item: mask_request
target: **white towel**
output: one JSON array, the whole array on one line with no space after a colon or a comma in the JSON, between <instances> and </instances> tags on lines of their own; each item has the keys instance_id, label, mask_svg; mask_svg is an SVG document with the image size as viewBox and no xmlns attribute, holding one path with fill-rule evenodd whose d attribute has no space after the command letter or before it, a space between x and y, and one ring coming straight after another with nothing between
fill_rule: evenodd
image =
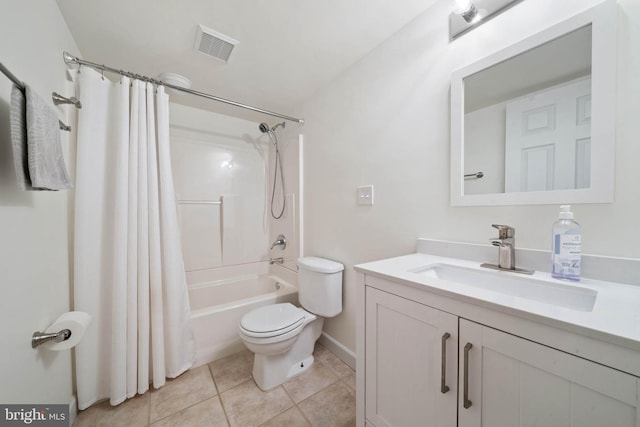
<instances>
[{"instance_id":1,"label":"white towel","mask_svg":"<svg viewBox=\"0 0 640 427\"><path fill-rule=\"evenodd\" d=\"M65 165L60 142L59 125L58 116L55 110L27 85L25 89L26 101L27 147L29 174L32 186L39 189L54 190L68 189L72 187Z\"/></svg>"},{"instance_id":2,"label":"white towel","mask_svg":"<svg viewBox=\"0 0 640 427\"><path fill-rule=\"evenodd\" d=\"M14 163L18 189L23 190L34 190L29 177L27 147L26 114L26 100L23 91L15 85L13 85L11 96L10 115L10 124Z\"/></svg>"}]
</instances>

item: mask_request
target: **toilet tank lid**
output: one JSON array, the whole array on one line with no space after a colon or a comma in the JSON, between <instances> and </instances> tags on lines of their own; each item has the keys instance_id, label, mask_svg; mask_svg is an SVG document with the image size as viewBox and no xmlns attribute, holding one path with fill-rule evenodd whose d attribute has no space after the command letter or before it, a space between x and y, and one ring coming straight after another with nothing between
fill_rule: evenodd
<instances>
[{"instance_id":1,"label":"toilet tank lid","mask_svg":"<svg viewBox=\"0 0 640 427\"><path fill-rule=\"evenodd\" d=\"M338 262L322 258L316 257L302 257L297 259L297 263L299 267L308 270L321 273L336 273L344 270L344 265Z\"/></svg>"}]
</instances>

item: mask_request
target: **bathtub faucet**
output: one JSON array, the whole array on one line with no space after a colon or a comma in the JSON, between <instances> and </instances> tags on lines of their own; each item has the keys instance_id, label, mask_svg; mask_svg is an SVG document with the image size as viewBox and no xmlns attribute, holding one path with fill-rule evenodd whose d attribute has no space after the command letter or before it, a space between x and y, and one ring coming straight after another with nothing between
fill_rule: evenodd
<instances>
[{"instance_id":1,"label":"bathtub faucet","mask_svg":"<svg viewBox=\"0 0 640 427\"><path fill-rule=\"evenodd\" d=\"M286 247L287 242L285 237L283 234L279 234L276 239L274 243L272 245L270 249L272 249L277 246L280 247L281 250L284 250Z\"/></svg>"},{"instance_id":2,"label":"bathtub faucet","mask_svg":"<svg viewBox=\"0 0 640 427\"><path fill-rule=\"evenodd\" d=\"M275 264L275 263L279 264L283 264L284 260L284 258L283 257L279 257L277 258L270 258L269 263L271 264Z\"/></svg>"}]
</instances>

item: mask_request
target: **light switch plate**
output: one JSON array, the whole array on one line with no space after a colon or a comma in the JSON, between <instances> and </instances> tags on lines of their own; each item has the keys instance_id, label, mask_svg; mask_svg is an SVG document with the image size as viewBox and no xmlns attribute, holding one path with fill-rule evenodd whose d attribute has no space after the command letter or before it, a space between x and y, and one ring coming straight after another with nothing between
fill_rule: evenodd
<instances>
[{"instance_id":1,"label":"light switch plate","mask_svg":"<svg viewBox=\"0 0 640 427\"><path fill-rule=\"evenodd\" d=\"M368 206L372 206L374 201L374 185L368 185L366 186L361 186L357 188L357 199L358 205Z\"/></svg>"}]
</instances>

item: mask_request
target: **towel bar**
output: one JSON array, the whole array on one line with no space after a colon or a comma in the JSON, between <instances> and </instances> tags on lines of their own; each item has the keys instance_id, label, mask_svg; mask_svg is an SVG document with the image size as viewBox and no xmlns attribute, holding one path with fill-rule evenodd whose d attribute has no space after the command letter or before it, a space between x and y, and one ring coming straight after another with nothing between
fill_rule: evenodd
<instances>
[{"instance_id":1,"label":"towel bar","mask_svg":"<svg viewBox=\"0 0 640 427\"><path fill-rule=\"evenodd\" d=\"M77 108L81 108L81 103L77 98L73 97L69 99L62 96L53 91L52 95L53 101L55 105L62 103L74 104ZM25 84L22 82L14 75L0 62L0 71L12 81L20 90L25 91ZM59 126L60 130L71 131L71 127L65 124L59 120Z\"/></svg>"},{"instance_id":2,"label":"towel bar","mask_svg":"<svg viewBox=\"0 0 640 427\"><path fill-rule=\"evenodd\" d=\"M81 103L76 97L72 97L68 98L61 95L55 92L52 92L52 98L54 105L66 104L70 104L75 106L77 108L82 108L82 104Z\"/></svg>"},{"instance_id":3,"label":"towel bar","mask_svg":"<svg viewBox=\"0 0 640 427\"><path fill-rule=\"evenodd\" d=\"M209 201L189 200L178 200L177 203L180 204L188 204L207 205L222 205L222 201Z\"/></svg>"},{"instance_id":4,"label":"towel bar","mask_svg":"<svg viewBox=\"0 0 640 427\"><path fill-rule=\"evenodd\" d=\"M464 175L464 179L478 179L483 177L484 175L484 173L480 171L480 172L473 173L467 174Z\"/></svg>"}]
</instances>

